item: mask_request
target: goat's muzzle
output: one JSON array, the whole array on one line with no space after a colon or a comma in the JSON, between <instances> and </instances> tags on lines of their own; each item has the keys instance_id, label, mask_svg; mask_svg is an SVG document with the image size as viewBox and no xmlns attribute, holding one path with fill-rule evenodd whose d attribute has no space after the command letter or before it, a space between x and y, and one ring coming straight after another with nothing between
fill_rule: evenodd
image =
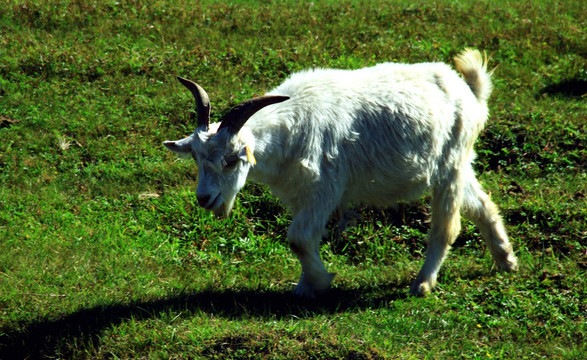
<instances>
[{"instance_id":1,"label":"goat's muzzle","mask_svg":"<svg viewBox=\"0 0 587 360\"><path fill-rule=\"evenodd\" d=\"M229 214L232 207L225 204L220 194L215 197L209 194L203 195L196 195L199 206L205 209L213 212L216 216L221 217L227 217Z\"/></svg>"},{"instance_id":2,"label":"goat's muzzle","mask_svg":"<svg viewBox=\"0 0 587 360\"><path fill-rule=\"evenodd\" d=\"M210 195L197 195L197 200L199 205L204 208L208 208L207 205L209 204L210 200Z\"/></svg>"}]
</instances>

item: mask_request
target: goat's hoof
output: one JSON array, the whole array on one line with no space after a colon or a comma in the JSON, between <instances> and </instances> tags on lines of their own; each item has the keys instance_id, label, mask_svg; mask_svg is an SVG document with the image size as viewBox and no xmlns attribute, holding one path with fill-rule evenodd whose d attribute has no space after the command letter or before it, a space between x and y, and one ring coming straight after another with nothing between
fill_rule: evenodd
<instances>
[{"instance_id":1,"label":"goat's hoof","mask_svg":"<svg viewBox=\"0 0 587 360\"><path fill-rule=\"evenodd\" d=\"M512 254L508 254L510 255L503 261L497 263L497 267L499 271L512 272L517 271L518 269L518 261L516 257Z\"/></svg>"},{"instance_id":2,"label":"goat's hoof","mask_svg":"<svg viewBox=\"0 0 587 360\"><path fill-rule=\"evenodd\" d=\"M309 299L311 300L316 299L317 294L315 290L305 284L299 283L296 287L293 292L294 295L304 299Z\"/></svg>"},{"instance_id":3,"label":"goat's hoof","mask_svg":"<svg viewBox=\"0 0 587 360\"><path fill-rule=\"evenodd\" d=\"M307 281L303 278L298 284L294 290L293 294L302 298L309 299L313 300L314 299L330 290L330 285L335 275L334 273L327 273L324 279L318 284L312 284Z\"/></svg>"},{"instance_id":4,"label":"goat's hoof","mask_svg":"<svg viewBox=\"0 0 587 360\"><path fill-rule=\"evenodd\" d=\"M431 292L431 288L432 288L428 282L425 282L415 281L411 284L410 289L410 295L418 297L422 297L427 295Z\"/></svg>"}]
</instances>

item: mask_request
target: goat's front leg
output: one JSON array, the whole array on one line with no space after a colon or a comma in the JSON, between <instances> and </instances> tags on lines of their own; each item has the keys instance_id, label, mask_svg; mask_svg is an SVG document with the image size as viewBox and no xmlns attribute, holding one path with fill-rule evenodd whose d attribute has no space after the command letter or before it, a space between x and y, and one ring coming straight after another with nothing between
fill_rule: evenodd
<instances>
[{"instance_id":1,"label":"goat's front leg","mask_svg":"<svg viewBox=\"0 0 587 360\"><path fill-rule=\"evenodd\" d=\"M324 218L312 211L300 212L293 220L288 232L288 240L291 250L298 258L302 267L302 272L300 280L293 293L302 297L314 298L319 294L329 289L334 275L326 271L320 257L319 251L320 241L326 225L327 217Z\"/></svg>"}]
</instances>

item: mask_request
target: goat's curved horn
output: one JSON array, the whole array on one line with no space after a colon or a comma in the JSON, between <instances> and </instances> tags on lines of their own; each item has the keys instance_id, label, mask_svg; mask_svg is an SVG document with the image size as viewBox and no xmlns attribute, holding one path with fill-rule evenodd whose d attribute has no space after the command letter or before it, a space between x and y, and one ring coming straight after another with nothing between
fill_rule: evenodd
<instances>
[{"instance_id":1,"label":"goat's curved horn","mask_svg":"<svg viewBox=\"0 0 587 360\"><path fill-rule=\"evenodd\" d=\"M223 118L219 127L218 132L222 129L227 129L232 134L238 133L247 120L254 114L261 109L269 105L285 101L289 99L289 96L268 95L247 100L237 105L228 112Z\"/></svg>"},{"instance_id":2,"label":"goat's curved horn","mask_svg":"<svg viewBox=\"0 0 587 360\"><path fill-rule=\"evenodd\" d=\"M209 98L207 94L204 89L194 82L185 78L177 77L178 80L187 88L188 88L193 95L195 99L196 103L197 123L197 127L205 126L206 129L208 129L210 122L210 103Z\"/></svg>"}]
</instances>

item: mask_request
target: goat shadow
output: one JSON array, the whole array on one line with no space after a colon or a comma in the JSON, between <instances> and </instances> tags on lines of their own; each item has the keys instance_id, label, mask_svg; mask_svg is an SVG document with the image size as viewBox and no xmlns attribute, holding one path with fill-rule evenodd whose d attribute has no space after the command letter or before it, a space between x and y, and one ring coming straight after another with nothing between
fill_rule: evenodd
<instances>
[{"instance_id":1,"label":"goat shadow","mask_svg":"<svg viewBox=\"0 0 587 360\"><path fill-rule=\"evenodd\" d=\"M303 300L288 291L273 291L248 289L244 290L217 290L209 289L193 293L184 293L147 301L103 304L79 310L56 319L37 319L21 325L19 330L11 329L0 329L0 359L72 358L73 354L68 354L65 344L74 342L80 347L89 344L97 344L101 342L100 335L104 330L121 324L131 319L138 321L159 318L171 313L179 313L183 316L190 316L203 312L230 319L240 319L244 317L255 317L261 319L272 319L311 318L319 315L340 313L350 310L388 308L394 301L406 299L408 295L409 282L400 282L354 289L334 288L317 300ZM420 215L409 217L415 219L411 226L423 227L424 220L427 216L422 204L398 204L396 208L388 209L384 212L373 209L367 209L363 212L369 219L402 224L406 213ZM481 270L471 272L459 278L473 279L486 276L486 272Z\"/></svg>"},{"instance_id":2,"label":"goat shadow","mask_svg":"<svg viewBox=\"0 0 587 360\"><path fill-rule=\"evenodd\" d=\"M223 291L207 290L201 292L182 294L150 301L121 304L106 304L80 310L57 319L32 321L19 330L0 329L0 359L35 359L55 357L67 358L73 355L64 354L60 344L75 342L79 345L100 343L99 334L105 329L122 323L130 319L141 320L156 318L168 313L194 314L200 312L204 312L227 318L239 319L244 316L251 317L278 319L283 318L308 318L322 314L342 312L349 309L374 308L387 307L392 301L407 298L407 284L394 284L383 286L351 290L341 289L332 289L319 300L302 300L288 291L227 290Z\"/></svg>"},{"instance_id":3,"label":"goat shadow","mask_svg":"<svg viewBox=\"0 0 587 360\"><path fill-rule=\"evenodd\" d=\"M560 82L551 84L547 86L540 90L537 97L548 95L555 96L561 96L569 98L581 98L587 95L587 80L579 78L570 78L572 79L567 79Z\"/></svg>"}]
</instances>

